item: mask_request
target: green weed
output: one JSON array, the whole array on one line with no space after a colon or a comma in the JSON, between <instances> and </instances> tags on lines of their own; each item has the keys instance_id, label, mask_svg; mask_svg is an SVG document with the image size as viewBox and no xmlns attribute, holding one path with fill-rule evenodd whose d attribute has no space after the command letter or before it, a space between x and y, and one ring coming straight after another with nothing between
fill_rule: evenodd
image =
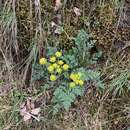
<instances>
[{"instance_id":1,"label":"green weed","mask_svg":"<svg viewBox=\"0 0 130 130\"><path fill-rule=\"evenodd\" d=\"M65 110L69 110L71 104L75 101L78 96L83 96L85 88L87 82L91 81L98 89L103 89L104 87L103 83L101 81L100 76L100 72L99 72L95 70L88 69L88 67L92 64L96 63L97 59L101 56L100 54L96 55L94 55L91 59L91 55L90 53L91 49L94 45L94 41L90 39L89 35L83 30L80 30L77 36L78 37L72 38L75 42L75 47L68 51L64 51L64 50L61 52L56 50L58 49L57 48L51 47L47 48L47 57L45 57L41 58L39 62L42 65L36 64L34 64L32 79L34 80L38 80L42 79L44 83L45 84L41 86L44 87L48 87L46 86L50 87L45 89L48 90L52 89L53 94L51 103L53 108L53 110L52 108L53 113L57 113L60 110L64 108ZM62 52L63 52L63 56L62 53Z\"/></svg>"}]
</instances>

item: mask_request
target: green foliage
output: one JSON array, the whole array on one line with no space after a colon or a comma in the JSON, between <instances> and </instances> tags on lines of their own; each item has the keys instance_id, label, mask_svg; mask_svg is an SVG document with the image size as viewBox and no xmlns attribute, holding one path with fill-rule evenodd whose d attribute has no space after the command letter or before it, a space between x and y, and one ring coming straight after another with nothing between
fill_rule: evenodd
<instances>
[{"instance_id":1,"label":"green foliage","mask_svg":"<svg viewBox=\"0 0 130 130\"><path fill-rule=\"evenodd\" d=\"M130 130L130 127L128 127L127 130Z\"/></svg>"},{"instance_id":2,"label":"green foliage","mask_svg":"<svg viewBox=\"0 0 130 130\"><path fill-rule=\"evenodd\" d=\"M124 71L117 76L117 77L112 80L108 86L108 87L110 90L114 90L117 95L117 92L120 96L124 91L125 89L130 90L130 85L129 81L130 77L130 71L128 70L124 70Z\"/></svg>"},{"instance_id":3,"label":"green foliage","mask_svg":"<svg viewBox=\"0 0 130 130\"><path fill-rule=\"evenodd\" d=\"M4 97L0 98L0 129L3 129L8 126L8 122L10 122L12 124L19 124L21 122L21 118L19 112L19 107L20 105L23 101L27 95L25 93L21 92L18 90L15 89L13 90L8 94L8 98L10 100L7 100L7 98ZM6 101L6 103L4 103L4 101L5 99Z\"/></svg>"},{"instance_id":4,"label":"green foliage","mask_svg":"<svg viewBox=\"0 0 130 130\"><path fill-rule=\"evenodd\" d=\"M50 56L54 54L57 50L57 48L55 47L47 47L47 56Z\"/></svg>"},{"instance_id":5,"label":"green foliage","mask_svg":"<svg viewBox=\"0 0 130 130\"><path fill-rule=\"evenodd\" d=\"M16 122L19 122L20 120L19 115L18 117L19 113L19 105L26 99L24 98L28 95L24 92L24 93L17 90L13 90L15 91L12 91L10 95L11 103L10 105L12 106L11 111L11 113L10 118Z\"/></svg>"},{"instance_id":6,"label":"green foliage","mask_svg":"<svg viewBox=\"0 0 130 130\"><path fill-rule=\"evenodd\" d=\"M0 11L0 22L2 26L3 24L3 28L5 25L5 27L9 27L11 22L12 22L14 17L12 12L9 12L5 10L1 10L3 11Z\"/></svg>"},{"instance_id":7,"label":"green foliage","mask_svg":"<svg viewBox=\"0 0 130 130\"><path fill-rule=\"evenodd\" d=\"M123 1L117 0L112 0L112 2L115 7L116 8L120 8L121 6L122 3L123 5Z\"/></svg>"},{"instance_id":8,"label":"green foliage","mask_svg":"<svg viewBox=\"0 0 130 130\"><path fill-rule=\"evenodd\" d=\"M92 56L91 51L91 50L94 46L95 45L95 41L91 39L91 35L87 34L84 30L80 30L77 36L77 37L74 38L75 43L75 47L74 47L68 52L67 53L65 58L68 60L70 60L73 65L78 66L82 66L86 67L97 62L97 60L101 57L102 53L103 52L99 51L93 54Z\"/></svg>"},{"instance_id":9,"label":"green foliage","mask_svg":"<svg viewBox=\"0 0 130 130\"><path fill-rule=\"evenodd\" d=\"M83 96L84 90L83 92L84 88L82 88L79 86L75 88L71 89L72 88L67 88L67 90L65 86L58 86L60 87L56 88L55 92L54 92L52 101L53 105L53 114L57 113L59 110L59 109L63 108L67 111L68 111L71 105L71 102L72 104L75 100L77 96Z\"/></svg>"},{"instance_id":10,"label":"green foliage","mask_svg":"<svg viewBox=\"0 0 130 130\"><path fill-rule=\"evenodd\" d=\"M48 47L46 51L47 51L47 57L45 58L46 57L41 58L39 62L42 65L36 64L33 65L33 73L32 77L34 81L35 80L43 79L44 83L44 85L42 85L44 91L50 89L48 90L52 90L53 96L51 101L52 103L52 108L53 114L57 113L58 111L62 109L69 110L71 104L75 101L78 96L83 96L86 82L91 81L95 87L99 89L103 89L104 87L103 82L102 84L101 79L100 72L86 68L88 67L92 64L94 64L101 55L102 54L95 53L95 55L91 55L91 50L94 46L94 41L90 39L90 35L85 32L84 30L80 30L76 38L74 38L75 43L75 47L68 51L62 51L62 55L59 57L56 56L56 52L61 52L56 50L58 49L54 47ZM60 68L62 70L60 74L55 71ZM63 65L58 66L58 61L62 61ZM64 65L68 66L68 70L64 70ZM51 60L52 56L53 58L55 57L56 59ZM53 67L55 63L56 67Z\"/></svg>"},{"instance_id":11,"label":"green foliage","mask_svg":"<svg viewBox=\"0 0 130 130\"><path fill-rule=\"evenodd\" d=\"M105 86L104 85L103 81L101 79L101 75L99 71L89 70L87 70L86 73L86 80L88 81L89 80L94 82L94 84L97 88L97 89L101 90L102 88L103 90Z\"/></svg>"},{"instance_id":12,"label":"green foliage","mask_svg":"<svg viewBox=\"0 0 130 130\"><path fill-rule=\"evenodd\" d=\"M32 68L33 67L32 75L32 79L33 81L40 80L42 78L44 78L45 80L47 73L46 72L46 68L45 67L40 65L36 63L37 64L33 64ZM42 70L42 71L41 72L41 70Z\"/></svg>"}]
</instances>

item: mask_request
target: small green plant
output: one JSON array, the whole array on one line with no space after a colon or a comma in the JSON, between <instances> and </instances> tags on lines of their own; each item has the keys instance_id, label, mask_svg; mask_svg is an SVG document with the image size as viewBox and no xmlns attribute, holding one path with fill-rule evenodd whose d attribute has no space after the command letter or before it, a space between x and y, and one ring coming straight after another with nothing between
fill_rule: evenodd
<instances>
[{"instance_id":1,"label":"small green plant","mask_svg":"<svg viewBox=\"0 0 130 130\"><path fill-rule=\"evenodd\" d=\"M89 37L87 35L85 31L81 30L76 38L74 38L76 45L70 50L66 52L67 51L60 51L55 48L51 47L47 48L47 56L40 59L38 65L34 65L33 75L32 79L35 80L39 79L43 79L45 85L41 86L45 88L43 89L51 89L53 93L52 95L53 95L51 102L52 102L53 109L52 109L54 114L58 112L60 110L64 108L65 110L69 110L71 104L75 101L78 96L83 96L85 88L86 82L91 81L92 81L94 85L100 88L103 88L103 84L100 79L100 74L98 71L87 69L88 65L90 65L95 62L90 56L90 50L93 46L95 44L91 41L89 41Z\"/></svg>"},{"instance_id":2,"label":"small green plant","mask_svg":"<svg viewBox=\"0 0 130 130\"><path fill-rule=\"evenodd\" d=\"M9 27L11 23L12 22L14 17L13 18L13 13L11 12L6 11L8 10L3 10L1 11L0 12L0 19L1 27L3 24L3 27Z\"/></svg>"},{"instance_id":3,"label":"small green plant","mask_svg":"<svg viewBox=\"0 0 130 130\"><path fill-rule=\"evenodd\" d=\"M72 61L70 62L74 65L72 66L82 66L87 67L91 65L89 64L95 64L100 57L101 57L102 53L101 51L98 51L92 55L91 53L91 49L93 48L95 44L95 40L92 40L91 35L87 33L83 30L80 30L77 36L78 37L73 38L74 42L75 42L75 46L68 52L67 53L65 57L67 59Z\"/></svg>"},{"instance_id":4,"label":"small green plant","mask_svg":"<svg viewBox=\"0 0 130 130\"><path fill-rule=\"evenodd\" d=\"M125 92L130 90L130 85L129 81L130 77L130 71L128 70L124 70L116 76L110 83L108 86L109 90L113 91L114 89L114 94L119 94L120 95L124 93Z\"/></svg>"},{"instance_id":5,"label":"small green plant","mask_svg":"<svg viewBox=\"0 0 130 130\"><path fill-rule=\"evenodd\" d=\"M86 80L85 69L81 68L72 68L74 67L71 63L71 62L65 60L64 57L66 56L62 55L62 52L58 51L47 59L45 58L41 58L39 62L43 67L44 65L44 72L46 76L44 79L46 78L46 83L48 82L49 85L53 90L54 91L52 101L53 107L53 111L54 113L58 112L59 109L64 108L66 109L64 110L68 110L71 105L72 102L74 102L77 96L82 96L84 91L84 85Z\"/></svg>"},{"instance_id":6,"label":"small green plant","mask_svg":"<svg viewBox=\"0 0 130 130\"><path fill-rule=\"evenodd\" d=\"M0 129L2 129L2 130L6 128L8 126L8 122L13 125L11 125L8 127L11 129L10 127L14 125L13 124L19 125L17 124L20 124L21 120L20 114L18 113L20 113L19 109L19 105L25 100L26 94L18 90L14 89L15 90L10 91L8 95L7 94L7 98L6 96L0 97Z\"/></svg>"}]
</instances>

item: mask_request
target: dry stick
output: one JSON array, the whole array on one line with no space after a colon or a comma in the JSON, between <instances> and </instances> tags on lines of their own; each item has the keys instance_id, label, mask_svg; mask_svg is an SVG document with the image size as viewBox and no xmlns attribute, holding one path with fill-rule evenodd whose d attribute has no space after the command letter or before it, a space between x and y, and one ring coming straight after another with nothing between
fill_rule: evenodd
<instances>
[{"instance_id":1,"label":"dry stick","mask_svg":"<svg viewBox=\"0 0 130 130\"><path fill-rule=\"evenodd\" d=\"M42 31L43 33L42 28L41 11L41 6L40 8L41 4L40 6L40 0L35 0L35 4L34 2L35 6L35 13L36 25L35 40L37 41L36 45L37 43L36 48L38 45L39 49L39 53L40 51L40 50L43 40L43 34ZM38 122L39 120L39 119L31 114L31 116L37 120ZM40 39L37 38L39 38L38 33L40 33ZM30 5L30 9L32 9L32 5ZM32 81L32 75L31 77L31 83ZM30 3L31 4L32 4L31 0ZM33 15L31 14L30 14L31 16ZM31 11L30 13L32 13Z\"/></svg>"},{"instance_id":2,"label":"dry stick","mask_svg":"<svg viewBox=\"0 0 130 130\"><path fill-rule=\"evenodd\" d=\"M41 6L40 8L41 4L40 6L40 0L35 0L34 3L35 1L34 5L35 3L35 17L36 23L36 27L35 31L36 29L35 36L35 41L36 41L38 42L34 44L36 44L36 48L39 47L39 53L40 51L41 46L42 48L43 37L44 39L43 34L42 24L41 15ZM32 1L30 0L30 16L32 19ZM30 27L33 28L33 26L34 25L30 24ZM31 83L32 81L32 75L31 77ZM39 33L40 35L41 36L38 35ZM31 71L33 71L32 69Z\"/></svg>"},{"instance_id":3,"label":"dry stick","mask_svg":"<svg viewBox=\"0 0 130 130\"><path fill-rule=\"evenodd\" d=\"M41 120L32 114L28 112L26 112L24 113L32 117L38 121L39 121Z\"/></svg>"},{"instance_id":4,"label":"dry stick","mask_svg":"<svg viewBox=\"0 0 130 130\"><path fill-rule=\"evenodd\" d=\"M112 44L110 48L108 59L110 59L110 57L112 50L113 45L116 38L116 36L118 29L121 18L123 10L124 5L124 1L122 4L122 7L120 9L120 14L116 28L115 34L112 40ZM107 67L108 61L107 59L106 65Z\"/></svg>"},{"instance_id":5,"label":"dry stick","mask_svg":"<svg viewBox=\"0 0 130 130\"><path fill-rule=\"evenodd\" d=\"M41 15L40 2L39 0L35 0L35 17L36 23L36 27L35 38L37 42L39 37L38 34L39 31L40 33L40 45L42 43L42 39L41 41L42 35L42 28L41 19ZM39 44L38 45L39 47Z\"/></svg>"},{"instance_id":6,"label":"dry stick","mask_svg":"<svg viewBox=\"0 0 130 130\"><path fill-rule=\"evenodd\" d=\"M5 0L3 6L3 11L6 11L8 13L12 12L12 16L7 24L9 24L9 26L3 25L3 39L5 39L5 42L2 43L6 45L2 46L1 47L1 51L5 61L8 71L10 75L11 80L13 77L11 76L13 76L11 72L12 72L11 61L11 59L13 64L13 60L12 49L14 46L16 54L18 51L17 36L17 28L16 13L15 9L16 5L15 7L16 1L14 0L9 0L11 1L6 0L6 2ZM9 27L10 25L10 29ZM9 61L10 59L10 63Z\"/></svg>"},{"instance_id":7,"label":"dry stick","mask_svg":"<svg viewBox=\"0 0 130 130\"><path fill-rule=\"evenodd\" d=\"M30 38L31 38L31 36L33 36L33 21L32 20L33 20L33 7L32 7L32 0L30 0L30 12L29 12L29 16L30 16ZM31 40L31 39L30 39Z\"/></svg>"},{"instance_id":8,"label":"dry stick","mask_svg":"<svg viewBox=\"0 0 130 130\"><path fill-rule=\"evenodd\" d=\"M0 0L0 12L2 9L2 0Z\"/></svg>"},{"instance_id":9,"label":"dry stick","mask_svg":"<svg viewBox=\"0 0 130 130\"><path fill-rule=\"evenodd\" d=\"M44 49L45 48L45 45L43 47L42 44L45 38L43 34L43 28L42 28L42 20L41 20L41 4L40 4L40 0L35 0L35 16L37 20L37 25L36 25L36 29L38 32L40 32L40 37L38 37L37 32L36 32L36 39L38 41L37 43L39 48L39 56L41 55L40 53L41 53L41 50L42 48ZM40 38L39 41L38 41L38 38ZM43 51L44 51L44 50ZM44 53L44 52L43 52ZM44 55L44 54L43 55Z\"/></svg>"},{"instance_id":10,"label":"dry stick","mask_svg":"<svg viewBox=\"0 0 130 130\"><path fill-rule=\"evenodd\" d=\"M12 69L10 65L10 63L4 53L2 49L0 47L0 52L1 52L3 57L5 61L6 66L9 74L9 79L13 79L12 73Z\"/></svg>"},{"instance_id":11,"label":"dry stick","mask_svg":"<svg viewBox=\"0 0 130 130\"><path fill-rule=\"evenodd\" d=\"M14 44L16 54L18 54L19 46L18 48L17 35L17 26L16 13L16 2L17 1L13 0L12 4L13 12L13 22L14 20L12 28L13 34L13 44L14 42L13 46Z\"/></svg>"}]
</instances>

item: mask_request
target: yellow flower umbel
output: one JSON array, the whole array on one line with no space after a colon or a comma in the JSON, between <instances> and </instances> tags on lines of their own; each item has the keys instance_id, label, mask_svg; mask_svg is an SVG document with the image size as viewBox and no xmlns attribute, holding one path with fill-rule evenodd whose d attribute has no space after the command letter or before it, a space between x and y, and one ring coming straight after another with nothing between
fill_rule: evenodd
<instances>
[{"instance_id":1,"label":"yellow flower umbel","mask_svg":"<svg viewBox=\"0 0 130 130\"><path fill-rule=\"evenodd\" d=\"M47 68L50 73L52 73L54 71L54 67L51 65Z\"/></svg>"},{"instance_id":2,"label":"yellow flower umbel","mask_svg":"<svg viewBox=\"0 0 130 130\"><path fill-rule=\"evenodd\" d=\"M61 60L60 59L57 63L60 65L63 65L65 63Z\"/></svg>"},{"instance_id":3,"label":"yellow flower umbel","mask_svg":"<svg viewBox=\"0 0 130 130\"><path fill-rule=\"evenodd\" d=\"M70 80L71 78L72 80L75 78L75 74L72 73L70 76Z\"/></svg>"},{"instance_id":4,"label":"yellow flower umbel","mask_svg":"<svg viewBox=\"0 0 130 130\"><path fill-rule=\"evenodd\" d=\"M47 63L47 59L45 58L41 58L39 61L40 64L43 65Z\"/></svg>"},{"instance_id":5,"label":"yellow flower umbel","mask_svg":"<svg viewBox=\"0 0 130 130\"><path fill-rule=\"evenodd\" d=\"M55 53L56 57L61 57L62 56L62 52L58 51Z\"/></svg>"},{"instance_id":6,"label":"yellow flower umbel","mask_svg":"<svg viewBox=\"0 0 130 130\"><path fill-rule=\"evenodd\" d=\"M69 85L70 88L73 88L77 85L73 82L71 82Z\"/></svg>"},{"instance_id":7,"label":"yellow flower umbel","mask_svg":"<svg viewBox=\"0 0 130 130\"><path fill-rule=\"evenodd\" d=\"M54 56L50 57L50 62L53 62L53 64L56 60L56 58L57 57Z\"/></svg>"},{"instance_id":8,"label":"yellow flower umbel","mask_svg":"<svg viewBox=\"0 0 130 130\"><path fill-rule=\"evenodd\" d=\"M55 68L56 68L59 66L55 63L51 65Z\"/></svg>"},{"instance_id":9,"label":"yellow flower umbel","mask_svg":"<svg viewBox=\"0 0 130 130\"><path fill-rule=\"evenodd\" d=\"M68 64L64 64L63 67L63 68L65 71L69 69L69 65Z\"/></svg>"},{"instance_id":10,"label":"yellow flower umbel","mask_svg":"<svg viewBox=\"0 0 130 130\"><path fill-rule=\"evenodd\" d=\"M79 80L78 83L81 87L82 86L84 85L84 81L83 80Z\"/></svg>"},{"instance_id":11,"label":"yellow flower umbel","mask_svg":"<svg viewBox=\"0 0 130 130\"><path fill-rule=\"evenodd\" d=\"M71 73L70 78L73 82L77 85L83 86L84 85L84 81L80 79L82 75L82 73L78 72L80 73Z\"/></svg>"},{"instance_id":12,"label":"yellow flower umbel","mask_svg":"<svg viewBox=\"0 0 130 130\"><path fill-rule=\"evenodd\" d=\"M58 78L54 75L51 75L50 78L51 81L54 81Z\"/></svg>"},{"instance_id":13,"label":"yellow flower umbel","mask_svg":"<svg viewBox=\"0 0 130 130\"><path fill-rule=\"evenodd\" d=\"M70 75L70 79L71 79L77 84L79 78L78 74L71 73L73 74Z\"/></svg>"},{"instance_id":14,"label":"yellow flower umbel","mask_svg":"<svg viewBox=\"0 0 130 130\"><path fill-rule=\"evenodd\" d=\"M57 65L57 68L60 68L60 65Z\"/></svg>"},{"instance_id":15,"label":"yellow flower umbel","mask_svg":"<svg viewBox=\"0 0 130 130\"><path fill-rule=\"evenodd\" d=\"M77 79L73 81L76 83L74 84L79 85L79 80Z\"/></svg>"},{"instance_id":16,"label":"yellow flower umbel","mask_svg":"<svg viewBox=\"0 0 130 130\"><path fill-rule=\"evenodd\" d=\"M56 70L58 74L61 74L62 73L62 69L61 68L57 68Z\"/></svg>"}]
</instances>

